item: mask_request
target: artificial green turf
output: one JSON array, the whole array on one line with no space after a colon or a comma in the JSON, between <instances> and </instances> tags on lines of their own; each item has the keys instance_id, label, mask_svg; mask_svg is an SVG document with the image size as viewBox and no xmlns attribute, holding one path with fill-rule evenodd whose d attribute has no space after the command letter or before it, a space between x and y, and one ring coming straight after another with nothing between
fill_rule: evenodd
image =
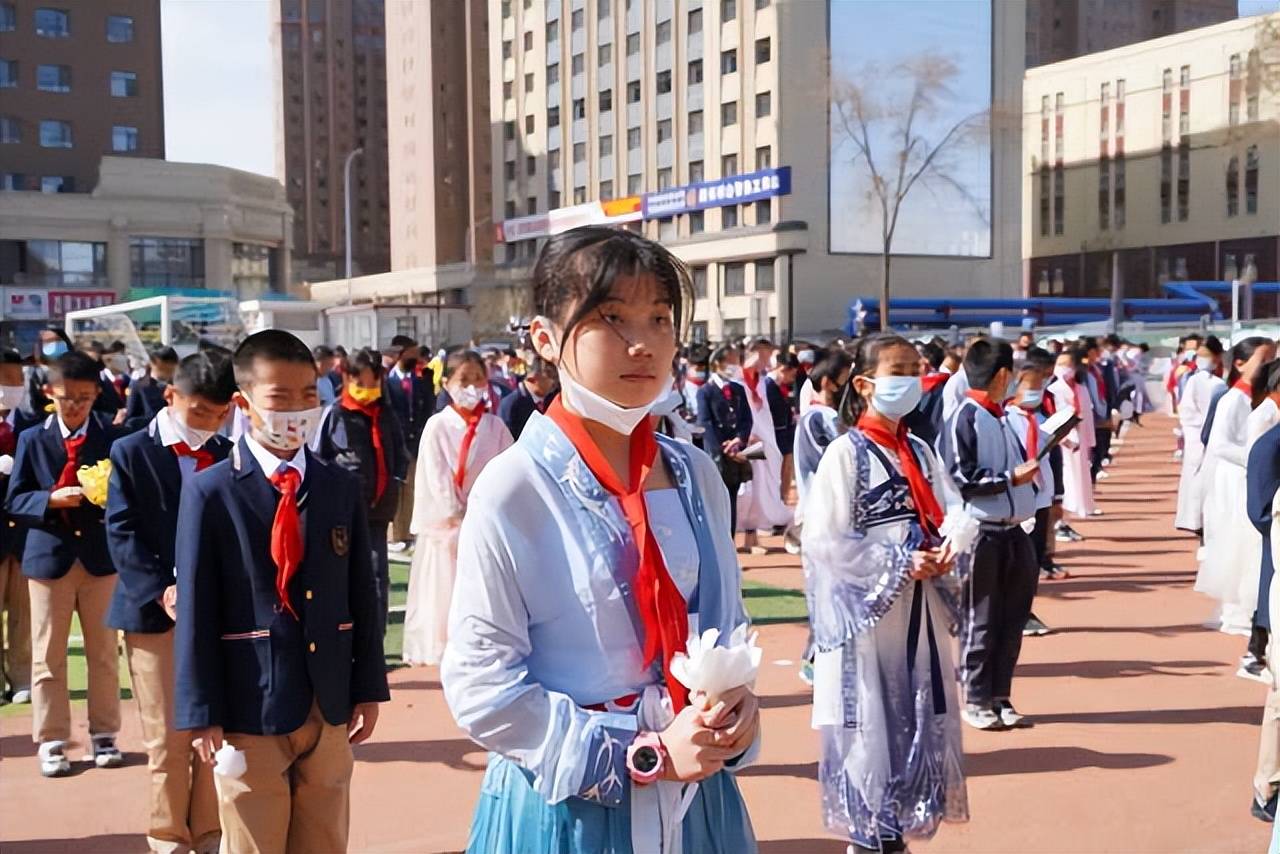
<instances>
[{"instance_id":1,"label":"artificial green turf","mask_svg":"<svg viewBox=\"0 0 1280 854\"><path fill-rule=\"evenodd\" d=\"M803 592L775 587L744 579L743 594L747 609L755 625L766 625L791 622L802 622L808 618ZM82 645L78 641L68 649L68 683L73 704L80 705L85 701L87 683L85 659ZM404 612L400 610L391 613L384 643L386 661L389 668L404 667L402 659ZM393 608L402 608L406 602L409 570L409 562L393 559L390 563L391 591L390 599ZM121 643L120 680L123 698L131 698L127 668ZM31 706L10 704L0 707L0 716L13 716L29 713ZM74 617L70 635L80 637L79 617Z\"/></svg>"}]
</instances>

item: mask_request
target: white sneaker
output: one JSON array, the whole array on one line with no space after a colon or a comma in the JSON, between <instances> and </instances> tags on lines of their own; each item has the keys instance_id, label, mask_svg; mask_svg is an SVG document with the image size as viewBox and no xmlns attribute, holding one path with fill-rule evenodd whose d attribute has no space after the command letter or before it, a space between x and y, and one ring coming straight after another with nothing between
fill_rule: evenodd
<instances>
[{"instance_id":1,"label":"white sneaker","mask_svg":"<svg viewBox=\"0 0 1280 854\"><path fill-rule=\"evenodd\" d=\"M93 760L96 767L101 768L113 768L123 766L123 757L116 745L114 734L100 734L91 737L93 752Z\"/></svg>"},{"instance_id":2,"label":"white sneaker","mask_svg":"<svg viewBox=\"0 0 1280 854\"><path fill-rule=\"evenodd\" d=\"M408 543L402 541L397 542L392 542L388 543L388 551L394 553L399 553L405 551L408 547Z\"/></svg>"},{"instance_id":3,"label":"white sneaker","mask_svg":"<svg viewBox=\"0 0 1280 854\"><path fill-rule=\"evenodd\" d=\"M1109 472L1104 469L1099 472L1097 476L1099 480L1104 480L1109 478Z\"/></svg>"},{"instance_id":4,"label":"white sneaker","mask_svg":"<svg viewBox=\"0 0 1280 854\"><path fill-rule=\"evenodd\" d=\"M997 706L999 710L999 717L1004 726L1008 728L1029 728L1034 725L1027 716L1020 714L1016 710L1008 700L997 701Z\"/></svg>"},{"instance_id":5,"label":"white sneaker","mask_svg":"<svg viewBox=\"0 0 1280 854\"><path fill-rule=\"evenodd\" d=\"M964 722L976 729L989 731L1003 729L1005 725L1000 715L990 708L970 704L960 713Z\"/></svg>"},{"instance_id":6,"label":"white sneaker","mask_svg":"<svg viewBox=\"0 0 1280 854\"><path fill-rule=\"evenodd\" d=\"M71 765L64 752L65 743L61 741L51 741L40 744L38 751L42 775L49 778L68 776L71 771Z\"/></svg>"},{"instance_id":7,"label":"white sneaker","mask_svg":"<svg viewBox=\"0 0 1280 854\"><path fill-rule=\"evenodd\" d=\"M31 691L28 689L21 689L14 692L12 696L11 702L15 704L29 704L31 701Z\"/></svg>"}]
</instances>

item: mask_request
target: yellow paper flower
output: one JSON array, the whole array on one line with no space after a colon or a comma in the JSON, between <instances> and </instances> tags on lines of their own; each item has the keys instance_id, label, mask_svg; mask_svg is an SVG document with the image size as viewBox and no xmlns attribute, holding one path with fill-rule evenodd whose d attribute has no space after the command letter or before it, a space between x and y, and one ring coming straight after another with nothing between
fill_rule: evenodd
<instances>
[{"instance_id":1,"label":"yellow paper flower","mask_svg":"<svg viewBox=\"0 0 1280 854\"><path fill-rule=\"evenodd\" d=\"M104 458L93 466L83 466L78 469L77 474L85 499L101 508L105 508L107 502L108 484L112 470L112 466L109 459Z\"/></svg>"}]
</instances>

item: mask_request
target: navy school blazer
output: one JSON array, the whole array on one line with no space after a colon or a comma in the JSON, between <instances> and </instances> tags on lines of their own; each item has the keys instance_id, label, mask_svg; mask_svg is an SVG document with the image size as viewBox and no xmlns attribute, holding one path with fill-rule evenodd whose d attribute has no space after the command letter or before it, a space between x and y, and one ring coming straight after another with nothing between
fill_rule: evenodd
<instances>
[{"instance_id":1,"label":"navy school blazer","mask_svg":"<svg viewBox=\"0 0 1280 854\"><path fill-rule=\"evenodd\" d=\"M15 557L20 563L25 549L26 537L26 527L8 513L7 508L0 506L0 557ZM20 409L13 411L14 418L15 444L18 437L25 430L40 423L39 419ZM0 479L0 494L7 494L10 475L2 475ZM16 463L16 446L14 451Z\"/></svg>"},{"instance_id":2,"label":"navy school blazer","mask_svg":"<svg viewBox=\"0 0 1280 854\"><path fill-rule=\"evenodd\" d=\"M722 389L712 381L707 381L697 391L698 411L698 424L704 427L704 449L718 464L722 456L721 450L723 443L737 437L744 448L748 445L754 423L745 388L737 383L728 383L733 399L732 407L724 398Z\"/></svg>"},{"instance_id":3,"label":"navy school blazer","mask_svg":"<svg viewBox=\"0 0 1280 854\"><path fill-rule=\"evenodd\" d=\"M1280 424L1271 428L1256 440L1247 457L1246 510L1250 521L1262 537L1261 568L1255 622L1261 626L1271 628L1269 594L1274 575L1274 567L1271 549L1272 505L1277 491L1280 487Z\"/></svg>"},{"instance_id":4,"label":"navy school blazer","mask_svg":"<svg viewBox=\"0 0 1280 854\"><path fill-rule=\"evenodd\" d=\"M19 436L14 468L8 484L7 509L12 519L28 529L22 564L24 576L50 581L65 576L77 559L91 575L103 576L115 573L107 547L103 510L87 501L67 510L50 510L48 506L52 488L66 462L66 452L56 415L49 415L40 426L25 430ZM91 412L86 425L87 437L78 454L79 466L93 465L108 456L112 443L121 434L102 413Z\"/></svg>"},{"instance_id":5,"label":"navy school blazer","mask_svg":"<svg viewBox=\"0 0 1280 854\"><path fill-rule=\"evenodd\" d=\"M175 560L179 587L175 639L175 727L181 731L219 724L226 732L273 735L292 733L306 721L314 699L328 724L347 724L354 704L389 700L376 587L361 491L355 476L305 450L308 460L300 497L305 557L290 586L290 599L300 619L281 609L275 587L276 567L270 556L270 537L278 496L242 439L226 460L184 481L180 506Z\"/></svg>"},{"instance_id":6,"label":"navy school blazer","mask_svg":"<svg viewBox=\"0 0 1280 854\"><path fill-rule=\"evenodd\" d=\"M132 383L128 388L125 425L132 431L144 429L161 409L166 407L164 392L165 385L149 377Z\"/></svg>"},{"instance_id":7,"label":"navy school blazer","mask_svg":"<svg viewBox=\"0 0 1280 854\"><path fill-rule=\"evenodd\" d=\"M164 446L154 420L147 430L133 433L117 441L111 451L112 473L105 516L108 550L119 576L106 622L111 627L128 632L163 633L175 625L158 601L166 588L175 583L174 562L182 479L177 454ZM216 463L226 458L232 446L228 439L215 435L204 446L213 456Z\"/></svg>"}]
</instances>

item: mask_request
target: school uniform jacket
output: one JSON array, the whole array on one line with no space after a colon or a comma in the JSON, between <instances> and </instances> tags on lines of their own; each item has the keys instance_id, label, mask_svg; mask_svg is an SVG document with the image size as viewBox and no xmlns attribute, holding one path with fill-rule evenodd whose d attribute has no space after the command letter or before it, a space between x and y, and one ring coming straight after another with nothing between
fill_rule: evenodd
<instances>
[{"instance_id":1,"label":"school uniform jacket","mask_svg":"<svg viewBox=\"0 0 1280 854\"><path fill-rule=\"evenodd\" d=\"M395 517L400 497L401 485L408 475L409 455L399 418L387 407L385 400L378 404L383 409L378 421L383 443L387 480L382 497L376 501L377 468L371 419L362 412L344 409L339 402L331 407L321 427L318 454L359 478L367 516L370 522L378 524L390 523Z\"/></svg>"},{"instance_id":2,"label":"school uniform jacket","mask_svg":"<svg viewBox=\"0 0 1280 854\"><path fill-rule=\"evenodd\" d=\"M1255 441L1248 455L1246 470L1246 507L1249 520L1262 537L1261 564L1257 610L1254 621L1257 625L1270 628L1270 589L1273 582L1274 568L1271 544L1273 502L1280 485L1280 424L1271 428Z\"/></svg>"},{"instance_id":3,"label":"school uniform jacket","mask_svg":"<svg viewBox=\"0 0 1280 854\"><path fill-rule=\"evenodd\" d=\"M65 446L56 415L49 415L41 425L24 431L19 436L15 461L7 492L7 508L11 518L29 529L23 555L23 574L30 578L52 580L64 577L78 559L93 576L105 576L115 573L107 547L103 510L85 500L79 506L63 510L49 508L50 495L66 461ZM85 427L87 439L78 452L78 466L91 466L106 458L119 433L101 413L91 412Z\"/></svg>"},{"instance_id":4,"label":"school uniform jacket","mask_svg":"<svg viewBox=\"0 0 1280 854\"><path fill-rule=\"evenodd\" d=\"M175 727L181 731L219 724L227 732L273 735L292 733L305 722L314 700L328 724L346 724L355 704L389 700L371 549L361 491L355 476L307 451L305 476L299 492L305 555L289 589L298 620L281 608L275 587L276 567L270 556L270 536L279 497L242 438L226 460L185 481L181 500L175 561L178 580L178 617L175 638L176 664Z\"/></svg>"},{"instance_id":5,"label":"school uniform jacket","mask_svg":"<svg viewBox=\"0 0 1280 854\"><path fill-rule=\"evenodd\" d=\"M724 398L723 388L712 379L699 388L697 394L698 424L704 428L703 441L704 449L718 465L723 457L721 449L724 443L736 437L745 449L748 444L754 423L745 388L735 382L726 382L725 386L731 390L732 403Z\"/></svg>"},{"instance_id":6,"label":"school uniform jacket","mask_svg":"<svg viewBox=\"0 0 1280 854\"><path fill-rule=\"evenodd\" d=\"M384 399L400 420L406 443L412 452L416 452L422 431L429 417L434 413L435 395L432 374L429 369L424 369L421 375L411 375L410 390L407 394L404 388L403 377L387 374L384 381Z\"/></svg>"},{"instance_id":7,"label":"school uniform jacket","mask_svg":"<svg viewBox=\"0 0 1280 854\"><path fill-rule=\"evenodd\" d=\"M141 430L147 427L158 412L166 407L164 396L164 385L153 378L148 378L131 383L127 397L125 426L132 431Z\"/></svg>"},{"instance_id":8,"label":"school uniform jacket","mask_svg":"<svg viewBox=\"0 0 1280 854\"><path fill-rule=\"evenodd\" d=\"M787 397L772 377L766 377L766 398L775 432L775 440L781 453L785 455L791 453L795 439L795 419Z\"/></svg>"},{"instance_id":9,"label":"school uniform jacket","mask_svg":"<svg viewBox=\"0 0 1280 854\"><path fill-rule=\"evenodd\" d=\"M105 369L100 374L99 379L100 393L93 406L93 410L114 417L119 410L126 407L127 391L132 380L127 374L123 375L122 392L115 384Z\"/></svg>"},{"instance_id":10,"label":"school uniform jacket","mask_svg":"<svg viewBox=\"0 0 1280 854\"><path fill-rule=\"evenodd\" d=\"M26 542L26 527L9 513L6 507L0 506L0 557L12 557L21 562ZM19 408L10 412L11 426L13 430L14 447L10 454L16 454L16 443L19 435L28 428L39 423L39 419L33 418ZM1 475L0 480L0 494L6 494L11 475Z\"/></svg>"},{"instance_id":11,"label":"school uniform jacket","mask_svg":"<svg viewBox=\"0 0 1280 854\"><path fill-rule=\"evenodd\" d=\"M1027 459L1021 439L1010 427L1006 417L996 417L973 399L965 396L947 424L939 441L939 451L965 502L965 509L982 523L1006 527L1019 524L1035 515L1035 491L1031 484L1013 485L1013 470Z\"/></svg>"},{"instance_id":12,"label":"school uniform jacket","mask_svg":"<svg viewBox=\"0 0 1280 854\"><path fill-rule=\"evenodd\" d=\"M164 443L154 420L146 430L133 433L115 443L111 451L112 475L109 484L106 518L108 549L119 576L107 620L109 626L126 632L163 633L175 625L158 601L167 587L175 584L174 563L180 499L183 479L177 454ZM215 435L202 446L213 455L215 463L226 458L231 448L230 440Z\"/></svg>"},{"instance_id":13,"label":"school uniform jacket","mask_svg":"<svg viewBox=\"0 0 1280 854\"><path fill-rule=\"evenodd\" d=\"M557 389L543 399L541 405L537 404L525 383L521 382L515 391L502 399L497 413L506 425L514 439L518 439L528 419L535 411L544 412L559 393Z\"/></svg>"}]
</instances>

